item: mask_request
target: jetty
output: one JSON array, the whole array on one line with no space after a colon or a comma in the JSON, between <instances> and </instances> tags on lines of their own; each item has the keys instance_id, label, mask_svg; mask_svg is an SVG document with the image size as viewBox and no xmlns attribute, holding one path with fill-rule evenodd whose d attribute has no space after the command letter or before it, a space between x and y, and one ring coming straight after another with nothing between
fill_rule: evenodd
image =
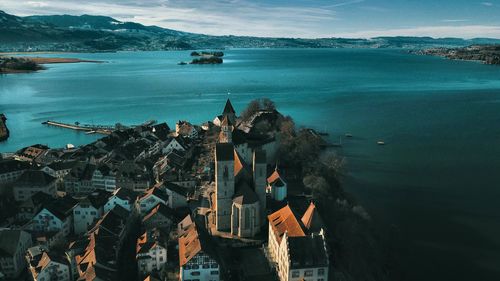
<instances>
[{"instance_id":1,"label":"jetty","mask_svg":"<svg viewBox=\"0 0 500 281\"><path fill-rule=\"evenodd\" d=\"M83 131L87 133L88 134L98 134L109 135L117 128L114 126L108 125L78 124L80 123L71 124L54 121L48 120L49 121L42 122L42 124L52 126L68 129L79 131Z\"/></svg>"}]
</instances>

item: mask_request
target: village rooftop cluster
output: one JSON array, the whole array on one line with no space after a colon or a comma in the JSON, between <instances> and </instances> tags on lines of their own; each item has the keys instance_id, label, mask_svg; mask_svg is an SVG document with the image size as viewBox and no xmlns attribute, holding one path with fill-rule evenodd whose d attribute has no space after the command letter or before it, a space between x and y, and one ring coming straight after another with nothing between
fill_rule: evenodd
<instances>
[{"instance_id":1,"label":"village rooftop cluster","mask_svg":"<svg viewBox=\"0 0 500 281\"><path fill-rule=\"evenodd\" d=\"M166 123L141 125L134 128L115 130L111 134L85 146L53 149L43 145L34 145L12 153L4 153L0 161L0 280L74 281L153 280L211 281L226 280L291 280L326 281L331 274L332 260L327 244L328 234L320 214L307 190L290 190L290 182L301 180L292 169L283 168L279 161L281 133L279 124L285 118L274 108L260 108L243 117L238 116L228 99L222 112L212 120L198 126L185 121L179 121L172 130Z\"/></svg>"}]
</instances>

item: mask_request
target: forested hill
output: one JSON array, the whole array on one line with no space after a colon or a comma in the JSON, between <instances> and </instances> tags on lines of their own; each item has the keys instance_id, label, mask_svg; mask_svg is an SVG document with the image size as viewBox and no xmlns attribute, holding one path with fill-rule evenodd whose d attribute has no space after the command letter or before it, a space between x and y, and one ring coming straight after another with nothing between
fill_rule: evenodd
<instances>
[{"instance_id":1,"label":"forested hill","mask_svg":"<svg viewBox=\"0 0 500 281\"><path fill-rule=\"evenodd\" d=\"M184 32L155 26L147 26L132 22L122 22L111 17L87 15L77 16L67 15L37 16L19 17L0 11L0 51L108 51L131 50L178 50L201 49L242 48L414 48L447 47L462 47L474 44L483 44L500 43L498 39L477 39L467 40L456 38L448 38L436 39L428 37L380 37L369 39L328 38L312 39L290 38L269 38L238 36L214 36Z\"/></svg>"}]
</instances>

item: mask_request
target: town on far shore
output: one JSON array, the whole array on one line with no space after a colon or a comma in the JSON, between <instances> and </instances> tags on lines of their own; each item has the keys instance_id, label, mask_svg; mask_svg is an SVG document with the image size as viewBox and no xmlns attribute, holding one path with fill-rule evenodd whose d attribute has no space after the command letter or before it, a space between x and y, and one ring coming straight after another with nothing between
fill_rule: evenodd
<instances>
[{"instance_id":1,"label":"town on far shore","mask_svg":"<svg viewBox=\"0 0 500 281\"><path fill-rule=\"evenodd\" d=\"M39 144L23 148L14 153L1 153L0 163L0 280L74 281L155 280L211 281L226 280L294 280L321 281L332 280L335 260L331 242L331 230L320 212L316 198L330 198L326 190L305 187L314 179L305 180L298 164L310 157L317 158L317 152L308 147L327 147L326 143L315 130L303 129L297 133L292 119L278 112L273 102L267 99L255 100L238 116L229 99L221 106L222 112L212 120L196 126L187 121L178 121L173 129L166 123L149 122L132 128L117 129L95 142L79 147L52 148ZM296 149L301 146L293 141L299 134L306 140L308 149Z\"/></svg>"}]
</instances>

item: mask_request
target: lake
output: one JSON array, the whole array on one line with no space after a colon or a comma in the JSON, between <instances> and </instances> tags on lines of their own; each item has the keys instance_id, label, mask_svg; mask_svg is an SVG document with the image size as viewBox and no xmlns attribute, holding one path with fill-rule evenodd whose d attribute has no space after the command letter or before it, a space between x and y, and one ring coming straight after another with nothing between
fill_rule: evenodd
<instances>
[{"instance_id":1,"label":"lake","mask_svg":"<svg viewBox=\"0 0 500 281\"><path fill-rule=\"evenodd\" d=\"M102 64L89 63L48 65L47 70L36 73L0 76L0 111L6 114L12 138L0 145L0 152L10 152L37 142L57 148L68 143L79 145L96 140L96 136L40 125L47 120L100 124L137 124L153 119L166 122L173 128L176 121L185 119L197 123L210 120L222 111L226 98L230 98L237 110L242 110L251 99L266 97L273 99L282 113L293 116L297 123L329 132L334 141L346 133L351 133L353 138L343 139L344 146L339 152L346 157L348 174L345 179L345 188L356 196L376 220L399 229L403 243L402 266L409 280L500 280L500 67L410 54L400 50L319 49L243 49L226 51L223 65L176 65L180 61L190 60L189 52L131 52L84 54L44 55L106 61ZM385 146L376 145L379 140L385 141Z\"/></svg>"}]
</instances>

